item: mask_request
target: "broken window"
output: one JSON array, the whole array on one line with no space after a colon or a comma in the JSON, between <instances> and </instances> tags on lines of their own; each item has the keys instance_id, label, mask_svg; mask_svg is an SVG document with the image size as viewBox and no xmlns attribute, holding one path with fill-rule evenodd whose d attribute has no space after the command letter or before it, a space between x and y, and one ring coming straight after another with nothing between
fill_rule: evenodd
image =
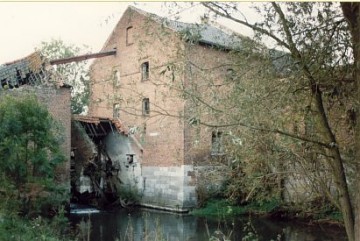
<instances>
[{"instance_id":1,"label":"broken window","mask_svg":"<svg viewBox=\"0 0 360 241\"><path fill-rule=\"evenodd\" d=\"M133 27L131 26L127 28L126 31L126 45L130 45L133 44Z\"/></svg>"},{"instance_id":2,"label":"broken window","mask_svg":"<svg viewBox=\"0 0 360 241\"><path fill-rule=\"evenodd\" d=\"M115 86L119 86L120 84L120 71L116 70L114 72L114 84Z\"/></svg>"},{"instance_id":3,"label":"broken window","mask_svg":"<svg viewBox=\"0 0 360 241\"><path fill-rule=\"evenodd\" d=\"M144 98L142 102L142 114L145 115L149 115L150 113L150 103L149 98Z\"/></svg>"},{"instance_id":4,"label":"broken window","mask_svg":"<svg viewBox=\"0 0 360 241\"><path fill-rule=\"evenodd\" d=\"M145 62L141 64L141 80L144 81L149 79L149 62Z\"/></svg>"},{"instance_id":5,"label":"broken window","mask_svg":"<svg viewBox=\"0 0 360 241\"><path fill-rule=\"evenodd\" d=\"M222 139L222 135L223 133L219 131L213 131L212 134L212 140L211 155L220 155L224 154Z\"/></svg>"},{"instance_id":6,"label":"broken window","mask_svg":"<svg viewBox=\"0 0 360 241\"><path fill-rule=\"evenodd\" d=\"M120 105L119 103L115 103L113 106L113 118L119 118L120 116Z\"/></svg>"}]
</instances>

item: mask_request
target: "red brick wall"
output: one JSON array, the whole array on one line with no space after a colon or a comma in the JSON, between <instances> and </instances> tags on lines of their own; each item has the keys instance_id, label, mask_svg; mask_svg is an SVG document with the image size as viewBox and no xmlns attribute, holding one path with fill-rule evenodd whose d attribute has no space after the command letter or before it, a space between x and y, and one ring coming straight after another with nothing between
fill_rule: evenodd
<instances>
[{"instance_id":1,"label":"red brick wall","mask_svg":"<svg viewBox=\"0 0 360 241\"><path fill-rule=\"evenodd\" d=\"M64 129L64 141L61 147L67 159L63 166L59 167L57 176L61 182L70 182L70 163L71 141L71 92L70 88L63 87L58 89L49 89L45 88L37 90L36 93L40 101L46 105L50 113L58 121L59 121Z\"/></svg>"},{"instance_id":2,"label":"red brick wall","mask_svg":"<svg viewBox=\"0 0 360 241\"><path fill-rule=\"evenodd\" d=\"M189 59L188 70L186 73L186 80L188 92L192 93L202 101L219 110L223 108L220 104L221 102L217 103L216 99L227 95L227 89L232 87L225 83L227 69L232 67L232 56L229 52L217 49L211 46L199 45L189 45L186 51L187 59ZM212 132L217 128L201 125L199 126L186 123L185 132L185 163L190 164L207 165L212 161L211 152ZM221 124L225 117L217 111L212 112L209 108L203 108L207 105L201 104L195 108L192 101L186 101L185 115L188 119L195 118L199 118L202 123L213 124ZM221 131L222 129L216 129Z\"/></svg>"},{"instance_id":3,"label":"red brick wall","mask_svg":"<svg viewBox=\"0 0 360 241\"><path fill-rule=\"evenodd\" d=\"M169 63L181 70L183 62L180 50L183 46L174 33L167 29L163 29L159 24L154 22L146 17L129 9L123 16L102 50L117 48L117 55L95 60L91 68L92 89L89 115L108 117L113 117L113 104L120 103L120 120L129 127L139 127L136 136L144 150L142 164L154 166L171 166L182 165L184 152L183 122L173 116L183 115L184 101L179 97L179 93L168 87L174 83L180 83L183 79L183 71L177 71L173 77L169 71L162 73L167 67ZM146 61L150 63L150 76L148 81L141 81L141 64ZM150 98L150 115L142 116L142 98ZM134 42L130 45L126 45L126 30L130 25L132 29ZM120 83L118 87L114 83L114 70L120 71ZM143 131L146 124L146 133Z\"/></svg>"}]
</instances>

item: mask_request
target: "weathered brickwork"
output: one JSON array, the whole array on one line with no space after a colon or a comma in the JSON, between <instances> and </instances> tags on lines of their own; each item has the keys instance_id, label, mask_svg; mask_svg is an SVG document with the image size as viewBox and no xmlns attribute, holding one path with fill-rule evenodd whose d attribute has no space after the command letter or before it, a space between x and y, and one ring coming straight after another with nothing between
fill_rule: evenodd
<instances>
[{"instance_id":1,"label":"weathered brickwork","mask_svg":"<svg viewBox=\"0 0 360 241\"><path fill-rule=\"evenodd\" d=\"M168 28L157 22L156 18L129 7L122 17L103 47L102 52L116 48L117 55L95 60L91 67L91 97L89 115L96 116L113 117L115 106L119 106L118 118L130 129L135 130L132 136L142 149L141 158L137 157L142 170L141 174L143 182L143 195L142 204L150 206L182 210L187 209L196 205L196 177L194 169L194 163L200 163L210 158L212 128L204 128L200 130L202 138L197 146L193 144L197 136L196 128L190 127L186 120L191 117L190 104L184 97L184 92L191 81L197 82L199 86L198 91L207 92L208 88L207 82L211 79L216 79L216 84L221 83L227 67L218 67L228 62L227 52L209 47L191 43L183 40L181 34ZM145 113L143 102L145 98L149 100L149 113ZM209 113L204 119L213 118ZM204 77L211 72L211 78ZM200 69L193 68L200 65ZM147 64L148 69L144 68Z\"/></svg>"}]
</instances>

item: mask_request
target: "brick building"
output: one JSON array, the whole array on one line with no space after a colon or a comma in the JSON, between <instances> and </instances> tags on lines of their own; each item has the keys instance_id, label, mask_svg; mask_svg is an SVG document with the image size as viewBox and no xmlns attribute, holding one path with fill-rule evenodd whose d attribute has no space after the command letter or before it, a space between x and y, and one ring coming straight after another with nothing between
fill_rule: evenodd
<instances>
[{"instance_id":1,"label":"brick building","mask_svg":"<svg viewBox=\"0 0 360 241\"><path fill-rule=\"evenodd\" d=\"M112 118L119 118L129 131L129 137L122 143L129 148L111 156L112 160L120 163L122 172L133 178L129 183L137 187L142 197L141 201L142 205L182 211L186 211L197 204L196 190L200 182L199 175L200 166L207 166L212 158L221 156L221 131L214 128L201 128L195 124L200 117L200 112L195 112L191 98L195 98L191 92L204 93L204 100L213 99L216 95L226 93L226 87L221 85L232 70L229 66L231 62L230 49L240 46L241 38L209 25L188 24L161 18L130 6L125 12L104 45L102 51L117 50L117 55L94 60L90 70L91 80L91 98L88 115ZM210 120L216 118L211 112L201 112L202 120Z\"/></svg>"}]
</instances>

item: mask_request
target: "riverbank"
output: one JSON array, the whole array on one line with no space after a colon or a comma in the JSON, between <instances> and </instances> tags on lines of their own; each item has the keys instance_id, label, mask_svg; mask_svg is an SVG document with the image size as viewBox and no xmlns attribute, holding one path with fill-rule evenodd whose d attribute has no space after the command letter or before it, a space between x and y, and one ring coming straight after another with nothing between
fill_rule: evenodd
<instances>
[{"instance_id":1,"label":"riverbank","mask_svg":"<svg viewBox=\"0 0 360 241\"><path fill-rule=\"evenodd\" d=\"M283 221L287 221L291 220L311 225L314 224L324 224L335 225L339 227L343 227L342 217L340 212L329 206L322 207L306 208L305 210L284 204L276 200L271 200L266 202L250 203L245 205L237 206L232 204L226 200L220 199L212 199L207 202L205 206L201 208L195 209L191 212L192 215L200 217L227 218L231 217L252 215L269 218L273 220Z\"/></svg>"},{"instance_id":2,"label":"riverbank","mask_svg":"<svg viewBox=\"0 0 360 241\"><path fill-rule=\"evenodd\" d=\"M226 219L220 216L205 217L201 217L189 214L181 214L153 209L136 208L131 210L121 208L108 211L90 214L74 214L70 215L72 226L76 227L85 222L91 224L90 241L175 241L194 240L198 241L221 240L219 236L224 234L225 240L237 241L246 240L257 240L261 241L278 240L285 240L298 241L309 240L330 241L335 240L342 241L346 240L345 232L340 228L335 228L324 225L302 225L292 221L279 221L253 215L248 216L244 215L233 216ZM251 234L254 239L249 239Z\"/></svg>"}]
</instances>

